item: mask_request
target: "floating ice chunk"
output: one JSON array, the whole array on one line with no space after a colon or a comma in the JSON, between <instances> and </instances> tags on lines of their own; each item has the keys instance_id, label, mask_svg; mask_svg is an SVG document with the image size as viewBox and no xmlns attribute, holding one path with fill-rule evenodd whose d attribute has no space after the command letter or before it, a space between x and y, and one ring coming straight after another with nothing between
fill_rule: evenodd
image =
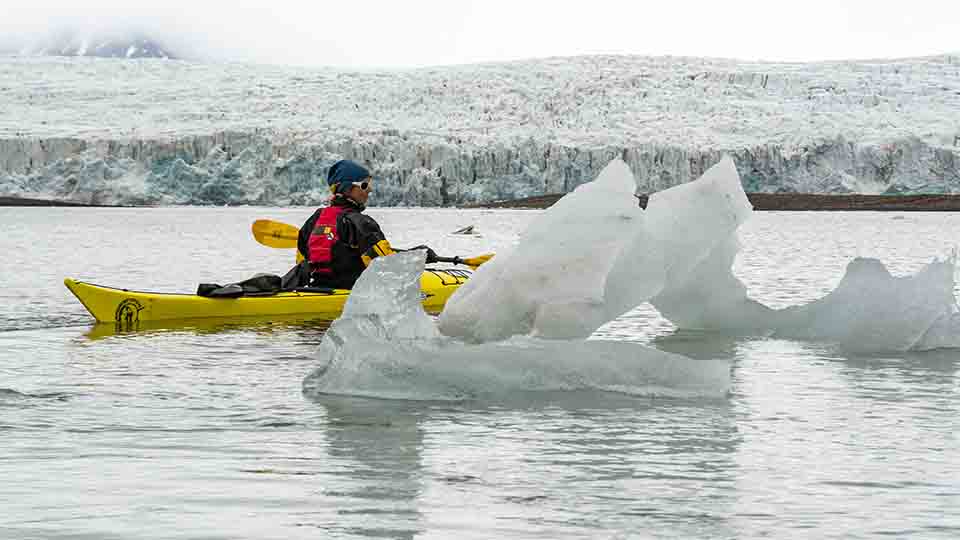
<instances>
[{"instance_id":1,"label":"floating ice chunk","mask_svg":"<svg viewBox=\"0 0 960 540\"><path fill-rule=\"evenodd\" d=\"M729 235L702 259L691 269L671 274L666 288L650 301L660 313L680 328L757 333L770 333L770 317L773 310L748 298L746 288L732 272L733 263L740 244L735 236Z\"/></svg>"},{"instance_id":2,"label":"floating ice chunk","mask_svg":"<svg viewBox=\"0 0 960 540\"><path fill-rule=\"evenodd\" d=\"M680 328L771 335L836 343L850 349L884 351L960 346L960 317L953 294L955 261L935 261L914 276L893 277L877 259L854 259L837 289L822 299L803 305L776 311L750 298L743 283L732 273L739 247L737 231L753 212L731 158L725 157L695 181L652 194L645 212L636 206L632 198L633 180L628 168L617 159L607 166L595 181L582 186L542 214L521 236L517 248L485 265L452 297L440 319L442 333L475 342L488 342L519 334L558 339L582 337L648 299L663 315Z\"/></svg>"},{"instance_id":3,"label":"floating ice chunk","mask_svg":"<svg viewBox=\"0 0 960 540\"><path fill-rule=\"evenodd\" d=\"M683 397L722 397L730 387L729 362L722 360L694 360L635 344L599 341L544 340L521 336L505 342L475 345L440 336L432 319L423 311L419 293L419 278L425 258L422 252L407 252L376 259L358 281L340 319L333 322L316 353L321 366L303 380L305 394L341 394L393 399L456 400L501 396L522 392L593 389L631 394Z\"/></svg>"},{"instance_id":4,"label":"floating ice chunk","mask_svg":"<svg viewBox=\"0 0 960 540\"><path fill-rule=\"evenodd\" d=\"M850 262L845 275L836 289L824 297L803 305L774 310L747 297L745 286L732 274L733 260L738 249L734 238L720 246L681 283L672 283L651 302L663 315L680 328L713 330L737 333L767 334L779 337L835 343L849 350L870 351L898 351L960 346L960 322L953 293L955 264L953 260L933 262L914 275L896 277L877 259L857 258Z\"/></svg>"},{"instance_id":5,"label":"floating ice chunk","mask_svg":"<svg viewBox=\"0 0 960 540\"><path fill-rule=\"evenodd\" d=\"M738 227L750 216L752 209L742 188L733 160L726 156L696 181L653 194L646 212L639 207L633 197L635 182L626 164L614 159L593 182L585 184L542 214L520 237L518 248L485 266L451 298L441 316L442 333L480 342L495 340L518 333L558 339L588 336L600 326L658 295L662 305L683 321L697 325L702 310L713 305L720 312L733 298L748 303L743 285L731 273ZM698 285L703 289L692 295L685 295L686 288ZM702 302L705 293L715 297L713 304Z\"/></svg>"},{"instance_id":6,"label":"floating ice chunk","mask_svg":"<svg viewBox=\"0 0 960 540\"><path fill-rule=\"evenodd\" d=\"M683 281L698 263L708 257L719 241L727 240L752 215L752 207L743 190L739 175L731 158L725 155L719 162L710 168L697 180L652 194L647 205L647 225L655 239L661 244L668 265L667 272L673 282Z\"/></svg>"},{"instance_id":7,"label":"floating ice chunk","mask_svg":"<svg viewBox=\"0 0 960 540\"><path fill-rule=\"evenodd\" d=\"M747 299L745 286L732 274L732 266L738 249L737 230L752 215L752 208L741 186L739 175L731 158L725 156L695 181L652 194L649 200L646 217L650 243L660 253L664 282L661 289L644 298L636 293L630 302L650 300L662 314L679 326L687 328L709 328L708 321L723 322L722 312L731 305L743 305L745 310L759 305ZM634 254L644 254L644 246L640 245L631 248ZM656 264L652 259L645 264Z\"/></svg>"},{"instance_id":8,"label":"floating ice chunk","mask_svg":"<svg viewBox=\"0 0 960 540\"><path fill-rule=\"evenodd\" d=\"M474 225L470 225L463 227L452 232L449 234L460 235L479 235L479 233Z\"/></svg>"},{"instance_id":9,"label":"floating ice chunk","mask_svg":"<svg viewBox=\"0 0 960 540\"><path fill-rule=\"evenodd\" d=\"M389 257L375 258L368 269L363 272L349 295L340 318L332 324L328 333L360 321L364 323L366 328L380 330L374 334L383 339L432 339L440 336L433 319L423 311L420 283L420 276L424 270L426 254L424 250L412 250Z\"/></svg>"},{"instance_id":10,"label":"floating ice chunk","mask_svg":"<svg viewBox=\"0 0 960 540\"><path fill-rule=\"evenodd\" d=\"M927 331L918 343L913 346L913 350L924 351L946 348L960 348L960 313L954 311L940 317Z\"/></svg>"},{"instance_id":11,"label":"floating ice chunk","mask_svg":"<svg viewBox=\"0 0 960 540\"><path fill-rule=\"evenodd\" d=\"M933 262L914 275L896 277L877 259L857 258L850 262L845 275L836 289L824 297L803 305L774 310L748 298L744 286L730 271L737 246L729 244L717 250L693 272L685 282L670 287L651 301L658 310L680 328L713 330L737 333L767 334L777 337L835 343L848 350L869 351L906 351L960 346L960 322L953 293L955 263L951 260Z\"/></svg>"},{"instance_id":12,"label":"floating ice chunk","mask_svg":"<svg viewBox=\"0 0 960 540\"><path fill-rule=\"evenodd\" d=\"M821 299L802 305L779 310L772 320L777 336L832 342L852 349L879 351L903 351L918 347L927 348L938 343L946 343L952 315L956 311L953 293L955 262L951 260L932 262L914 275L894 277L878 259L858 258L849 263L845 275L836 289ZM927 344L922 343L928 333Z\"/></svg>"},{"instance_id":13,"label":"floating ice chunk","mask_svg":"<svg viewBox=\"0 0 960 540\"><path fill-rule=\"evenodd\" d=\"M357 341L341 341L322 349L321 360L327 362L303 380L306 394L342 394L390 399L451 400L495 398L523 392L590 390L607 391L641 396L688 397L722 397L727 393L730 383L730 363L725 360L697 360L631 343L593 340L545 340L528 337L517 337L500 343L466 344L453 340L438 342L419 342L415 340L379 341L358 326L349 336Z\"/></svg>"},{"instance_id":14,"label":"floating ice chunk","mask_svg":"<svg viewBox=\"0 0 960 540\"><path fill-rule=\"evenodd\" d=\"M591 182L582 185L563 198L532 222L519 238L519 248L507 253L502 253L479 269L449 300L440 318L440 329L445 334L479 342L500 340L515 334L533 334L557 338L585 337L608 319L603 304L606 278L619 252L642 226L643 213L633 196L637 185L624 161L614 160Z\"/></svg>"}]
</instances>

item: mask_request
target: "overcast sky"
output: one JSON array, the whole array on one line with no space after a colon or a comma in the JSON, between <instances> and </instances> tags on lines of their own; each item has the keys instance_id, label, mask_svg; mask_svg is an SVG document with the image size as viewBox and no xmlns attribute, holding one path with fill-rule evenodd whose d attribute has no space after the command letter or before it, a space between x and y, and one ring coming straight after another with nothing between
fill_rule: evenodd
<instances>
[{"instance_id":1,"label":"overcast sky","mask_svg":"<svg viewBox=\"0 0 960 540\"><path fill-rule=\"evenodd\" d=\"M365 67L404 67L498 61L537 57L608 53L621 54L710 56L757 60L813 60L900 57L960 52L960 1L922 0L888 3L877 0L724 0L660 0L655 2L599 0L575 2L528 0L349 0L265 1L246 6L239 1L165 0L152 6L145 2L106 0L59 1L41 0L1 0L0 46L8 47L66 24L84 27L141 27L176 47L184 44L209 58L263 63Z\"/></svg>"}]
</instances>

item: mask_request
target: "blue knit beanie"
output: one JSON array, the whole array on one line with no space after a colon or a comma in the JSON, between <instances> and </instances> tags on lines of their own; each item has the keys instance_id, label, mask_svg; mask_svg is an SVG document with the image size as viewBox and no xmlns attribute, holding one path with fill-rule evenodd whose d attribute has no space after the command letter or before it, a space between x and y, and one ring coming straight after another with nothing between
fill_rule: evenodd
<instances>
[{"instance_id":1,"label":"blue knit beanie","mask_svg":"<svg viewBox=\"0 0 960 540\"><path fill-rule=\"evenodd\" d=\"M355 162L348 160L340 160L332 165L328 172L327 181L330 188L333 193L346 193L352 186L352 182L361 182L371 176L368 170Z\"/></svg>"}]
</instances>

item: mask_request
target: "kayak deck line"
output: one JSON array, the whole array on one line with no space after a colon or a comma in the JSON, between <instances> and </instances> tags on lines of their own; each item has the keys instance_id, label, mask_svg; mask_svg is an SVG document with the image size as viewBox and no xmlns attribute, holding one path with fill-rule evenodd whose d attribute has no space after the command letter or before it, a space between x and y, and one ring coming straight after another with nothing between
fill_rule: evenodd
<instances>
[{"instance_id":1,"label":"kayak deck line","mask_svg":"<svg viewBox=\"0 0 960 540\"><path fill-rule=\"evenodd\" d=\"M63 281L67 287L73 291L71 285L84 285L101 289L121 292L140 295L145 294L156 296L191 297L199 296L193 293L164 292L160 291L155 292L124 288L118 288L67 278ZM251 293L240 298L270 297L275 298L293 298L299 296L329 296L333 294L349 294L349 290L343 289L329 289L313 291L300 289L273 293ZM229 297L201 297L219 301L222 300L234 300L237 298Z\"/></svg>"},{"instance_id":2,"label":"kayak deck line","mask_svg":"<svg viewBox=\"0 0 960 540\"><path fill-rule=\"evenodd\" d=\"M215 317L220 319L299 315L338 318L351 291L346 289L311 291L285 291L269 295L255 295L232 298L212 298L186 293L152 292L112 287L66 278L63 283L97 321L132 327L141 322ZM426 269L421 276L421 287L424 310L438 314L455 290L469 279L471 271L459 269Z\"/></svg>"}]
</instances>

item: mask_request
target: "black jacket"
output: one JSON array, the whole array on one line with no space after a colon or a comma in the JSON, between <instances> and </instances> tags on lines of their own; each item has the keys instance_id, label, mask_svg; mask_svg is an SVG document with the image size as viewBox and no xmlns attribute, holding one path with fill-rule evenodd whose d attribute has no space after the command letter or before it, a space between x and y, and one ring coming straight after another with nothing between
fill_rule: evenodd
<instances>
[{"instance_id":1,"label":"black jacket","mask_svg":"<svg viewBox=\"0 0 960 540\"><path fill-rule=\"evenodd\" d=\"M311 286L351 289L366 266L364 259L369 260L381 254L376 248L389 245L378 223L372 218L362 213L364 208L353 201L344 197L336 197L331 204L345 208L337 220L337 233L340 240L333 246L332 261L333 277L321 277L315 274ZM309 240L317 220L323 209L319 208L301 227L298 234L298 250L305 260L309 258Z\"/></svg>"}]
</instances>

